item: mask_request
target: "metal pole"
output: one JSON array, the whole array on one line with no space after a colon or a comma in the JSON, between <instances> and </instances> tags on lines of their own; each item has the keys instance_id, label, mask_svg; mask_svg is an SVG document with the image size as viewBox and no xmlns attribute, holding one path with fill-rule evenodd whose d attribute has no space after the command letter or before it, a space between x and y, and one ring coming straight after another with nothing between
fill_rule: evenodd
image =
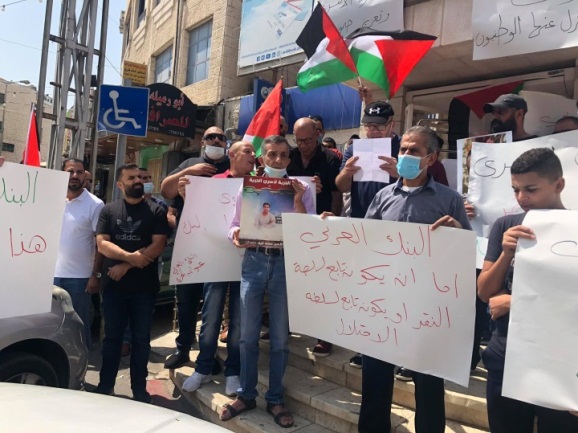
<instances>
[{"instance_id":1,"label":"metal pole","mask_svg":"<svg viewBox=\"0 0 578 433\"><path fill-rule=\"evenodd\" d=\"M42 45L41 62L38 86L37 103L37 126L39 143L39 147L42 142L42 131L44 111L45 82L47 77L48 55L50 31L51 20L53 5L53 0L47 0L44 25Z\"/></svg>"},{"instance_id":2,"label":"metal pole","mask_svg":"<svg viewBox=\"0 0 578 433\"><path fill-rule=\"evenodd\" d=\"M119 134L117 136L117 145L115 159L115 170L114 174L116 174L116 170L125 163L126 152L127 142L127 136ZM121 198L121 192L116 186L113 190L113 199L116 200ZM123 86L131 87L132 81L129 79L123 79ZM116 182L116 179L113 180Z\"/></svg>"}]
</instances>

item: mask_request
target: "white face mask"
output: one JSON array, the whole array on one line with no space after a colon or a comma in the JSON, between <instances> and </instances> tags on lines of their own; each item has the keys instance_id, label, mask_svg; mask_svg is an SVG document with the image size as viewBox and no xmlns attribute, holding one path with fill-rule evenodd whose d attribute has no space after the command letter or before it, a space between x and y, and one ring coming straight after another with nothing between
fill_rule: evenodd
<instances>
[{"instance_id":1,"label":"white face mask","mask_svg":"<svg viewBox=\"0 0 578 433\"><path fill-rule=\"evenodd\" d=\"M225 155L225 149L219 146L206 145L204 149L204 153L206 157L212 160L218 160L224 157Z\"/></svg>"},{"instance_id":2,"label":"white face mask","mask_svg":"<svg viewBox=\"0 0 578 433\"><path fill-rule=\"evenodd\" d=\"M143 190L144 194L152 194L154 189L154 186L153 182L147 182L143 183Z\"/></svg>"},{"instance_id":3,"label":"white face mask","mask_svg":"<svg viewBox=\"0 0 578 433\"><path fill-rule=\"evenodd\" d=\"M282 178L287 175L287 172L285 168L283 169L278 169L265 165L264 171L267 175L268 176L274 178Z\"/></svg>"}]
</instances>

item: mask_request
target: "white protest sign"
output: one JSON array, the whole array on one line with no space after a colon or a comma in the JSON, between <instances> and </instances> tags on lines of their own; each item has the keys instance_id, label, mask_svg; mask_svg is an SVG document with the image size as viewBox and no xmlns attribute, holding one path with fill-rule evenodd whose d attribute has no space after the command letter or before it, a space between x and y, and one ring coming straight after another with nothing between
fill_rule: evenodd
<instances>
[{"instance_id":1,"label":"white protest sign","mask_svg":"<svg viewBox=\"0 0 578 433\"><path fill-rule=\"evenodd\" d=\"M474 143L472 151L469 186L467 200L475 205L476 216L471 222L478 235L487 237L489 233L489 228L497 218L505 215L519 213L523 211L518 205L511 187L511 181L510 168L515 159L527 150L544 147L554 148L561 161L566 185L562 195L562 200L565 206L570 209L578 209L578 131L570 131L564 133L511 143Z\"/></svg>"},{"instance_id":2,"label":"white protest sign","mask_svg":"<svg viewBox=\"0 0 578 433\"><path fill-rule=\"evenodd\" d=\"M6 162L0 169L0 267L2 299L0 306L0 318L49 312L51 308L51 297L57 254L59 246L69 177L68 173Z\"/></svg>"},{"instance_id":3,"label":"white protest sign","mask_svg":"<svg viewBox=\"0 0 578 433\"><path fill-rule=\"evenodd\" d=\"M458 169L456 173L457 189L460 194L467 193L469 186L469 178L470 162L469 158L471 157L472 145L474 142L487 143L501 143L512 142L512 131L507 132L488 134L480 136L476 136L457 140L457 159Z\"/></svg>"},{"instance_id":4,"label":"white protest sign","mask_svg":"<svg viewBox=\"0 0 578 433\"><path fill-rule=\"evenodd\" d=\"M388 362L453 381L464 386L468 384L473 340L475 308L475 237L474 232L443 227L431 232L429 225L332 217L322 220L317 216L298 214L283 214L285 259L290 325L292 331L313 336Z\"/></svg>"},{"instance_id":5,"label":"white protest sign","mask_svg":"<svg viewBox=\"0 0 578 433\"><path fill-rule=\"evenodd\" d=\"M548 93L528 91L521 91L520 94L526 101L528 106L528 111L524 117L524 130L533 135L543 136L548 135L553 133L556 121L565 116L577 116L577 100L569 99L559 95Z\"/></svg>"},{"instance_id":6,"label":"white protest sign","mask_svg":"<svg viewBox=\"0 0 578 433\"><path fill-rule=\"evenodd\" d=\"M359 157L355 165L361 168L354 175L353 180L357 182L366 182L371 181L376 182L389 183L390 179L389 174L379 167L386 162L377 158L380 156L391 156L391 138L383 138L379 139L363 139L353 140L353 155Z\"/></svg>"},{"instance_id":7,"label":"white protest sign","mask_svg":"<svg viewBox=\"0 0 578 433\"><path fill-rule=\"evenodd\" d=\"M186 198L176 237L171 266L170 284L180 284L231 281L239 281L241 274L241 265L243 249L236 248L227 238L230 223L233 217L237 195L242 184L243 178L216 179L193 176L189 176L190 183L186 187Z\"/></svg>"},{"instance_id":8,"label":"white protest sign","mask_svg":"<svg viewBox=\"0 0 578 433\"><path fill-rule=\"evenodd\" d=\"M503 396L558 410L578 410L578 313L578 293L575 286L578 276L578 211L557 210L553 211L530 211L526 216L523 223L534 231L536 239L531 241L520 239L516 253L503 387Z\"/></svg>"},{"instance_id":9,"label":"white protest sign","mask_svg":"<svg viewBox=\"0 0 578 433\"><path fill-rule=\"evenodd\" d=\"M573 1L551 0L521 0L515 1L493 0L474 0L472 11L473 49L473 59L478 60L523 54L578 46L578 3Z\"/></svg>"}]
</instances>

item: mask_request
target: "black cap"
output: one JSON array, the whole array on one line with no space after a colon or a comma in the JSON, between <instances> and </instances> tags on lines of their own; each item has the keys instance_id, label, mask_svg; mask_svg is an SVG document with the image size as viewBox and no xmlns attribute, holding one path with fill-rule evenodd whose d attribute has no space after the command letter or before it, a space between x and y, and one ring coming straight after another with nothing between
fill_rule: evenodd
<instances>
[{"instance_id":1,"label":"black cap","mask_svg":"<svg viewBox=\"0 0 578 433\"><path fill-rule=\"evenodd\" d=\"M389 120L394 114L393 108L389 103L381 101L377 101L370 104L365 107L364 111L364 115L362 119L362 123L369 123L386 124Z\"/></svg>"},{"instance_id":2,"label":"black cap","mask_svg":"<svg viewBox=\"0 0 578 433\"><path fill-rule=\"evenodd\" d=\"M494 109L505 109L509 108L522 109L526 112L528 111L527 104L524 98L516 94L505 94L498 97L494 103L489 103L484 105L483 109L485 113L492 113Z\"/></svg>"}]
</instances>

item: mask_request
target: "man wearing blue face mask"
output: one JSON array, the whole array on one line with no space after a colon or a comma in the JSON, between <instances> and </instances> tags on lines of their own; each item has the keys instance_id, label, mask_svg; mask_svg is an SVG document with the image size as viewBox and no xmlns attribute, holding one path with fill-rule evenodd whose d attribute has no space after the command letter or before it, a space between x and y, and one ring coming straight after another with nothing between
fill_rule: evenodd
<instances>
[{"instance_id":1,"label":"man wearing blue face mask","mask_svg":"<svg viewBox=\"0 0 578 433\"><path fill-rule=\"evenodd\" d=\"M414 126L405 133L402 138L396 167L400 177L395 183L384 188L376 194L367 211L365 218L426 224L432 224L432 229L442 225L456 228L471 229L460 193L434 181L426 169L435 162L438 139L434 131L429 128L421 126ZM391 429L391 408L394 378L394 365L364 355L362 371L362 401L359 422L359 433L389 433ZM416 433L443 433L445 429L444 384L443 379L418 372L413 372L416 404L415 429Z\"/></svg>"},{"instance_id":2,"label":"man wearing blue face mask","mask_svg":"<svg viewBox=\"0 0 578 433\"><path fill-rule=\"evenodd\" d=\"M230 162L226 152L227 140L221 128L211 127L205 131L202 141L202 153L200 157L190 158L184 161L161 182L161 192L164 198L171 200L170 208L176 211L176 221L172 221L175 229L177 225L184 205L184 200L178 193L178 186L179 178L187 175L207 177L226 172L230 167ZM201 297L203 293L203 283L177 285L177 304L179 328L179 334L176 340L177 350L165 361L165 368L171 369L178 368L190 361L189 352L195 338L196 318Z\"/></svg>"}]
</instances>

